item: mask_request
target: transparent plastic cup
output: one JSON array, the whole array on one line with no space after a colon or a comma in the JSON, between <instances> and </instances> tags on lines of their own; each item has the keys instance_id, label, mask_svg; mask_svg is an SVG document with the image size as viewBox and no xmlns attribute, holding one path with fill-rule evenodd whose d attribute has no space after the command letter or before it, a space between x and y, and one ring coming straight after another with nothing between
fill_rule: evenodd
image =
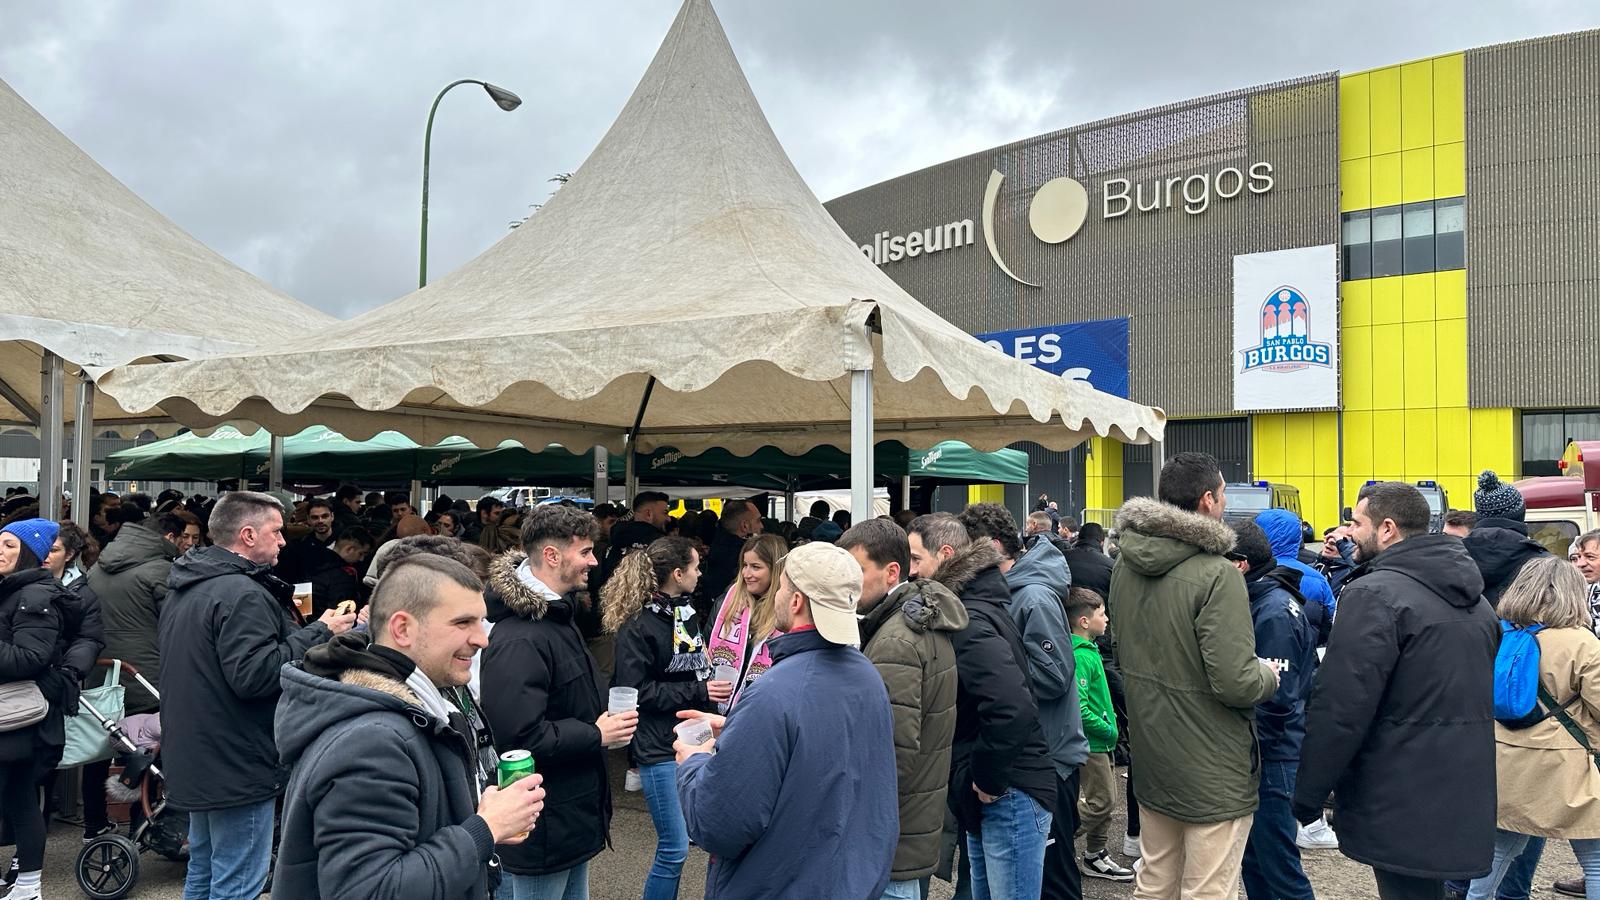
<instances>
[{"instance_id":1,"label":"transparent plastic cup","mask_svg":"<svg viewBox=\"0 0 1600 900\"><path fill-rule=\"evenodd\" d=\"M622 713L636 711L638 707L638 689L630 687L614 687L609 690L608 701L608 712L614 715ZM606 745L608 749L617 749L628 746L631 740Z\"/></svg>"},{"instance_id":2,"label":"transparent plastic cup","mask_svg":"<svg viewBox=\"0 0 1600 900\"><path fill-rule=\"evenodd\" d=\"M710 680L736 684L739 676L738 668L730 665L720 664L714 667ZM728 703L721 702L717 704L719 713L727 713Z\"/></svg>"},{"instance_id":3,"label":"transparent plastic cup","mask_svg":"<svg viewBox=\"0 0 1600 900\"><path fill-rule=\"evenodd\" d=\"M697 718L684 721L675 726L674 730L680 741L688 745L695 746L701 745L711 740L713 736L710 722L703 718Z\"/></svg>"}]
</instances>

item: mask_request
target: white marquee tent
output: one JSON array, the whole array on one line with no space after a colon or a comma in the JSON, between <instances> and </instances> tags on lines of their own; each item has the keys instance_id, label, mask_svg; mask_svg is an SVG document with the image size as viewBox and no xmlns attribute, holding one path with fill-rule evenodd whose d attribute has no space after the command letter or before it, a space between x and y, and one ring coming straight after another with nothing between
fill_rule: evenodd
<instances>
[{"instance_id":1,"label":"white marquee tent","mask_svg":"<svg viewBox=\"0 0 1600 900\"><path fill-rule=\"evenodd\" d=\"M690 453L717 446L743 454L769 444L794 453L823 443L851 449L859 484L870 485L872 432L918 447L953 438L988 451L1023 439L1062 450L1096 434L1134 443L1160 439L1166 418L1162 412L1052 376L990 348L929 311L863 257L806 186L770 129L708 0L687 0L641 82L605 137L569 182L523 226L448 277L286 349L188 362L122 367L103 376L101 387L126 407L160 406L193 427L244 417L282 434L320 423L357 439L391 427L427 444L457 433L481 444L516 438L526 445L605 446L616 451L631 432L639 450L671 445Z\"/></svg>"},{"instance_id":2,"label":"white marquee tent","mask_svg":"<svg viewBox=\"0 0 1600 900\"><path fill-rule=\"evenodd\" d=\"M96 428L79 428L79 452L84 454L93 431L148 423L166 417L156 404L124 406L79 379L80 368L114 366L138 360L187 359L301 340L337 321L290 298L216 254L138 198L0 80L0 258L0 424L39 426L42 446L41 492L60 489L63 423L90 414ZM69 410L64 401L67 381L79 382L78 402ZM80 485L86 484L87 465L76 466Z\"/></svg>"}]
</instances>

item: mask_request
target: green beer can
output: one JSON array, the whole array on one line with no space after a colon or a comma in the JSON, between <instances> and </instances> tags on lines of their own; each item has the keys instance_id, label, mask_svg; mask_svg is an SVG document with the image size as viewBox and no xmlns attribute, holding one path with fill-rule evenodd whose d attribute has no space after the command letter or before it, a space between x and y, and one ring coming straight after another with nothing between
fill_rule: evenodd
<instances>
[{"instance_id":1,"label":"green beer can","mask_svg":"<svg viewBox=\"0 0 1600 900\"><path fill-rule=\"evenodd\" d=\"M512 750L500 755L497 767L498 781L498 786L503 789L518 780L535 773L535 764L530 752L526 750Z\"/></svg>"}]
</instances>

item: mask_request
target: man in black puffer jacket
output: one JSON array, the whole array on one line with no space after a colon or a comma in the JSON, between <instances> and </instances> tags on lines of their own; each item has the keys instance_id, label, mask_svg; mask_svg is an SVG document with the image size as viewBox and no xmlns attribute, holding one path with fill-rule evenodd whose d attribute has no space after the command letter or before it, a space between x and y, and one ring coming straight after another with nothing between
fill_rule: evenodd
<instances>
[{"instance_id":1,"label":"man in black puffer jacket","mask_svg":"<svg viewBox=\"0 0 1600 900\"><path fill-rule=\"evenodd\" d=\"M526 552L511 551L493 560L485 600L493 628L481 663L482 707L500 752L525 749L533 755L547 791L547 809L536 832L524 844L502 848L502 859L512 895L587 897L587 863L607 844L612 807L604 745L630 740L637 723L637 712L613 716L606 713L599 669L574 621L574 603L566 595L582 587L594 563L593 546L598 527L592 514L554 504L536 507L523 522L521 540Z\"/></svg>"},{"instance_id":2,"label":"man in black puffer jacket","mask_svg":"<svg viewBox=\"0 0 1600 900\"><path fill-rule=\"evenodd\" d=\"M172 564L169 595L159 610L162 748L169 802L190 813L190 855L184 893L224 900L254 900L266 881L272 846L274 806L288 779L274 742L273 722L280 691L280 669L301 658L307 649L353 627L355 615L325 614L320 621L304 627L292 604L292 587L270 574L284 541L282 508L271 494L231 491L218 501L209 518L215 546L194 549Z\"/></svg>"},{"instance_id":3,"label":"man in black puffer jacket","mask_svg":"<svg viewBox=\"0 0 1600 900\"><path fill-rule=\"evenodd\" d=\"M1455 536L1428 533L1429 507L1416 488L1395 481L1364 486L1356 509L1353 538L1360 567L1348 578L1309 705L1292 811L1301 823L1316 822L1330 793L1336 797L1333 821L1342 854L1374 868L1380 898L1441 897L1445 878L1468 879L1488 874L1492 860L1496 818L1495 738L1492 683L1500 626L1482 595L1482 578Z\"/></svg>"},{"instance_id":4,"label":"man in black puffer jacket","mask_svg":"<svg viewBox=\"0 0 1600 900\"><path fill-rule=\"evenodd\" d=\"M1029 684L1028 657L1008 608L1012 596L1000 568L1001 556L990 541L971 541L964 524L948 513L935 513L914 519L908 533L913 575L940 583L959 597L969 616L969 625L952 636L958 675L957 712L948 805L968 837L962 851L972 862L974 879L986 876L993 896L1030 896L1040 893L1046 842L1057 797L1056 774ZM1027 835L1003 849L996 844L1019 835Z\"/></svg>"},{"instance_id":5,"label":"man in black puffer jacket","mask_svg":"<svg viewBox=\"0 0 1600 900\"><path fill-rule=\"evenodd\" d=\"M1525 519L1525 503L1519 491L1501 482L1493 471L1485 471L1479 477L1479 489L1473 497L1478 518L1472 530L1462 541L1483 576L1485 597L1494 607L1529 559L1549 554L1549 550L1530 538Z\"/></svg>"}]
</instances>

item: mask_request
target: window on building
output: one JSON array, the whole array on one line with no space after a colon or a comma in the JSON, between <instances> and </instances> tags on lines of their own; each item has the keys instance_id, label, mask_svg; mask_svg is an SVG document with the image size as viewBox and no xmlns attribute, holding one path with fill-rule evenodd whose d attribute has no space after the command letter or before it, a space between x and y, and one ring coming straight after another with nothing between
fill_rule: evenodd
<instances>
[{"instance_id":1,"label":"window on building","mask_svg":"<svg viewBox=\"0 0 1600 900\"><path fill-rule=\"evenodd\" d=\"M1436 270L1440 271L1464 268L1464 221L1465 217L1464 198L1458 197L1436 201L1434 218Z\"/></svg>"},{"instance_id":2,"label":"window on building","mask_svg":"<svg viewBox=\"0 0 1600 900\"><path fill-rule=\"evenodd\" d=\"M1371 277L1371 229L1370 212L1365 210L1347 214L1343 217L1342 228L1343 263L1343 280L1367 279Z\"/></svg>"},{"instance_id":3,"label":"window on building","mask_svg":"<svg viewBox=\"0 0 1600 900\"><path fill-rule=\"evenodd\" d=\"M1372 251L1372 277L1383 277L1403 274L1402 209L1398 206L1375 209L1371 211Z\"/></svg>"},{"instance_id":4,"label":"window on building","mask_svg":"<svg viewBox=\"0 0 1600 900\"><path fill-rule=\"evenodd\" d=\"M1522 474L1529 477L1561 475L1558 463L1568 443L1573 440L1600 440L1600 410L1553 410L1549 411L1526 411L1522 413Z\"/></svg>"},{"instance_id":5,"label":"window on building","mask_svg":"<svg viewBox=\"0 0 1600 900\"><path fill-rule=\"evenodd\" d=\"M1403 249L1403 270L1405 274L1416 274L1434 271L1435 254L1434 249L1434 202L1426 201L1406 205L1402 207Z\"/></svg>"}]
</instances>

